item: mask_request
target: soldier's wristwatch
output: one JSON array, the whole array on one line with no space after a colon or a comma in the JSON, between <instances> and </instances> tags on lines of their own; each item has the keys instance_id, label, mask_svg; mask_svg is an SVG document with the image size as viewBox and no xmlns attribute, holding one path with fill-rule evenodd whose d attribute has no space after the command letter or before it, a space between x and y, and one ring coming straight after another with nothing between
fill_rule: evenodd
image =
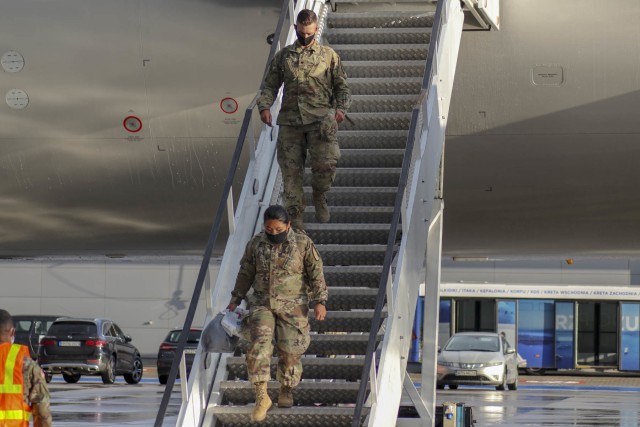
<instances>
[{"instance_id":1,"label":"soldier's wristwatch","mask_svg":"<svg viewBox=\"0 0 640 427\"><path fill-rule=\"evenodd\" d=\"M319 304L325 306L326 308L326 301L322 300L318 301L316 301L314 306L315 308L315 305Z\"/></svg>"}]
</instances>

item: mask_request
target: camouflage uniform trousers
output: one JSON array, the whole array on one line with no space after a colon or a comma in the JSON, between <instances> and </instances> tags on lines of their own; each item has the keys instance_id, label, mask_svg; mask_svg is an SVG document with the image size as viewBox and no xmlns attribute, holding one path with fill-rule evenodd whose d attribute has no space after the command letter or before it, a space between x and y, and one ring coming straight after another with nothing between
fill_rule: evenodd
<instances>
[{"instance_id":1,"label":"camouflage uniform trousers","mask_svg":"<svg viewBox=\"0 0 640 427\"><path fill-rule=\"evenodd\" d=\"M278 363L276 377L280 384L290 387L296 387L300 381L302 372L301 357L309 346L310 341L308 315L308 305L295 305L282 310L273 310L263 306L255 306L251 308L250 323L251 342L246 357L249 381L254 384L259 382L271 380L270 364L273 353L273 338L275 333L278 352Z\"/></svg>"},{"instance_id":2,"label":"camouflage uniform trousers","mask_svg":"<svg viewBox=\"0 0 640 427\"><path fill-rule=\"evenodd\" d=\"M303 185L304 168L308 150L312 175L312 189L317 192L326 193L330 188L335 178L337 163L340 157L340 151L337 138L338 125L335 119L335 110L330 110L329 114L320 122L297 126L280 126L277 144L277 158L282 174L284 186L284 204L294 223L297 218L302 219L306 203L304 198Z\"/></svg>"}]
</instances>

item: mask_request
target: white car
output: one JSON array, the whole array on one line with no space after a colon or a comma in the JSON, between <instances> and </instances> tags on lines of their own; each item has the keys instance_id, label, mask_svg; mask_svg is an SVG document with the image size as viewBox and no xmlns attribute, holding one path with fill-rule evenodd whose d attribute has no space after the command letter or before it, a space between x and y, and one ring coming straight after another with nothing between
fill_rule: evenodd
<instances>
[{"instance_id":1,"label":"white car","mask_svg":"<svg viewBox=\"0 0 640 427\"><path fill-rule=\"evenodd\" d=\"M442 390L446 384L451 389L457 389L458 385L493 385L498 390L516 390L518 378L518 363L516 350L510 346L504 337L497 333L489 332L464 332L456 334L450 338L439 352L437 372L437 388Z\"/></svg>"}]
</instances>

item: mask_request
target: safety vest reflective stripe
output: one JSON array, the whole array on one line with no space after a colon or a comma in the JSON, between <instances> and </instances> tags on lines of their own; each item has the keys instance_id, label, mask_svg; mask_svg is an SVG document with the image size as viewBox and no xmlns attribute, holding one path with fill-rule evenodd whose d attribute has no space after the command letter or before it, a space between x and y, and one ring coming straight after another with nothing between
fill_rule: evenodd
<instances>
[{"instance_id":1,"label":"safety vest reflective stripe","mask_svg":"<svg viewBox=\"0 0 640 427\"><path fill-rule=\"evenodd\" d=\"M6 411L0 410L0 421L7 420L24 420L29 421L30 419L30 415L32 415L28 412L23 411L19 410L10 410Z\"/></svg>"},{"instance_id":2,"label":"safety vest reflective stripe","mask_svg":"<svg viewBox=\"0 0 640 427\"><path fill-rule=\"evenodd\" d=\"M0 384L0 394L14 394L21 393L22 391L22 386L20 385L12 385L14 384L8 385L4 385Z\"/></svg>"},{"instance_id":3,"label":"safety vest reflective stripe","mask_svg":"<svg viewBox=\"0 0 640 427\"><path fill-rule=\"evenodd\" d=\"M4 382L3 386L13 386L13 374L15 367L16 359L20 349L19 345L12 345L9 351L5 365Z\"/></svg>"}]
</instances>

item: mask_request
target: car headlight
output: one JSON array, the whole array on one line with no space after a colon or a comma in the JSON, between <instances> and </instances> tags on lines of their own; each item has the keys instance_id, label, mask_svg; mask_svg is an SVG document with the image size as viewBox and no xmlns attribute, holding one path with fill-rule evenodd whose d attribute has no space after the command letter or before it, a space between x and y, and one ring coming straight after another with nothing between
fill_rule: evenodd
<instances>
[{"instance_id":1,"label":"car headlight","mask_svg":"<svg viewBox=\"0 0 640 427\"><path fill-rule=\"evenodd\" d=\"M438 365L446 367L455 367L456 365L456 363L452 362L438 362Z\"/></svg>"},{"instance_id":2,"label":"car headlight","mask_svg":"<svg viewBox=\"0 0 640 427\"><path fill-rule=\"evenodd\" d=\"M493 362L491 363L485 363L481 364L480 363L481 367L486 367L499 366L503 364L502 362Z\"/></svg>"}]
</instances>

